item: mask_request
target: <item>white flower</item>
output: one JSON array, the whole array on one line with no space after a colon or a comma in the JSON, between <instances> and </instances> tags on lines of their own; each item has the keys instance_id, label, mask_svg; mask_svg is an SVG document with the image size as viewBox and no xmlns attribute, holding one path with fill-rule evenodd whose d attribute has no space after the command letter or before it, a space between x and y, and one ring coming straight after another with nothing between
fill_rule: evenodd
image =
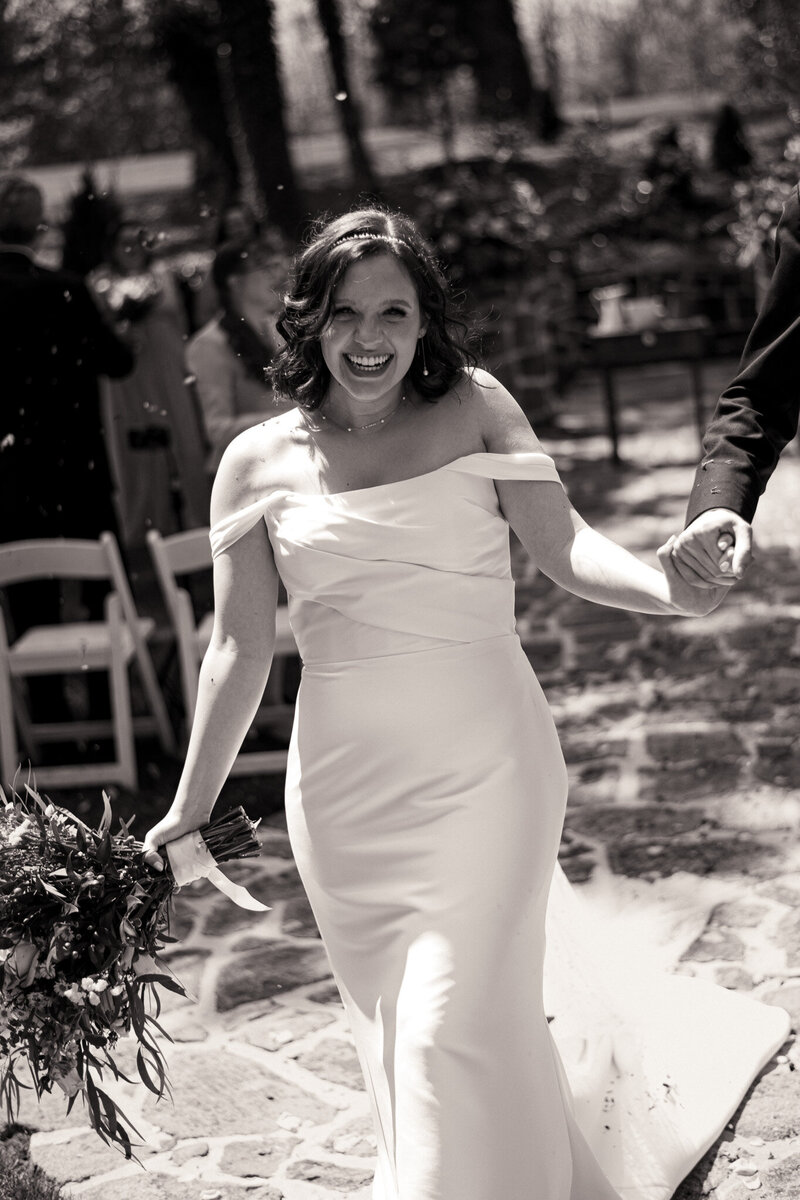
<instances>
[{"instance_id":1,"label":"white flower","mask_svg":"<svg viewBox=\"0 0 800 1200\"><path fill-rule=\"evenodd\" d=\"M85 1003L85 997L79 986L77 984L73 984L63 990L63 995L73 1003L77 1005L81 1005Z\"/></svg>"},{"instance_id":2,"label":"white flower","mask_svg":"<svg viewBox=\"0 0 800 1200\"><path fill-rule=\"evenodd\" d=\"M100 995L95 992L90 992L88 996L89 1003L94 1006L97 1006L101 1004L101 1000Z\"/></svg>"},{"instance_id":3,"label":"white flower","mask_svg":"<svg viewBox=\"0 0 800 1200\"><path fill-rule=\"evenodd\" d=\"M33 827L33 822L26 817L12 832L8 837L8 846L18 846L26 834Z\"/></svg>"},{"instance_id":4,"label":"white flower","mask_svg":"<svg viewBox=\"0 0 800 1200\"><path fill-rule=\"evenodd\" d=\"M108 987L108 983L105 979L95 976L86 976L81 981L81 986L83 990L89 993L102 992Z\"/></svg>"}]
</instances>

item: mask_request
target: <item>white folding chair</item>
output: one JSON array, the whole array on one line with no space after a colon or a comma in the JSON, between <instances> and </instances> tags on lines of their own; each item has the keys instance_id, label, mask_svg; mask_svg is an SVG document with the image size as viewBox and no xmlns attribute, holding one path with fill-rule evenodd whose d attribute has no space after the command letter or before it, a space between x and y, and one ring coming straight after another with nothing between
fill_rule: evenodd
<instances>
[{"instance_id":1,"label":"white folding chair","mask_svg":"<svg viewBox=\"0 0 800 1200\"><path fill-rule=\"evenodd\" d=\"M153 563L175 634L186 722L184 736L187 741L196 705L200 664L209 644L213 623L213 611L206 612L197 620L189 591L178 582L183 577L211 569L212 561L208 527L164 536L154 529L148 532L147 539ZM297 654L297 647L290 627L287 606L279 603L276 618L276 637L272 664L263 700L253 724L257 726L286 725L294 706L284 701L284 679L286 658ZM279 771L286 766L287 750L245 750L239 754L231 771L233 775Z\"/></svg>"},{"instance_id":2,"label":"white folding chair","mask_svg":"<svg viewBox=\"0 0 800 1200\"><path fill-rule=\"evenodd\" d=\"M106 531L97 541L59 538L12 542L0 545L0 587L40 580L108 580L110 587L103 620L82 620L33 627L11 642L4 618L0 620L0 765L4 782L11 785L20 766L17 727L28 745L113 736L115 758L107 762L43 765L32 760L37 786L66 788L117 782L135 789L137 780L134 733L156 733L165 752L176 753L175 740L147 643L156 626L153 619L138 616L115 537ZM29 676L80 673L88 670L109 672L111 720L79 720L32 724L19 701L20 681ZM135 661L151 714L133 718L128 672L129 665Z\"/></svg>"}]
</instances>

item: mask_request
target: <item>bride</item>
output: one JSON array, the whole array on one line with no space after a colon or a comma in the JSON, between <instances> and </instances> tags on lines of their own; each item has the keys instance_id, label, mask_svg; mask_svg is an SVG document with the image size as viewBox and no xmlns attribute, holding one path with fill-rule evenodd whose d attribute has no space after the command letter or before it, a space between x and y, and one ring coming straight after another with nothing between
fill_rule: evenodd
<instances>
[{"instance_id":1,"label":"bride","mask_svg":"<svg viewBox=\"0 0 800 1200\"><path fill-rule=\"evenodd\" d=\"M664 1200L718 1134L752 1078L786 1037L786 1013L677 976L623 987L591 953L576 899L555 865L566 801L566 772L550 711L514 629L514 586L509 567L509 526L541 570L570 592L599 603L654 614L705 615L727 590L686 586L671 563L671 541L657 552L661 571L645 564L585 524L570 504L554 467L510 393L472 361L449 309L444 280L414 225L402 215L364 208L321 225L297 260L279 327L285 343L271 369L274 391L294 408L237 436L222 458L212 497L215 615L186 762L173 805L145 837L148 862L163 867L159 848L206 822L262 696L272 653L278 579L284 582L303 664L286 778L286 811L292 846L351 1023L379 1142L373 1200Z\"/></svg>"}]
</instances>

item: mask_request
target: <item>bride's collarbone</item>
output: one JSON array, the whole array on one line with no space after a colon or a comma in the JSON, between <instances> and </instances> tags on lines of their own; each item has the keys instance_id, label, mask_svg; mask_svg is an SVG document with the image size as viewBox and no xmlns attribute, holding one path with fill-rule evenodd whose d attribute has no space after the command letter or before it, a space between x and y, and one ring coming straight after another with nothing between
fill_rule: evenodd
<instances>
[{"instance_id":1,"label":"bride's collarbone","mask_svg":"<svg viewBox=\"0 0 800 1200\"><path fill-rule=\"evenodd\" d=\"M348 449L339 453L338 449L313 465L307 464L303 475L304 485L296 489L330 494L385 486L408 479L433 473L449 463L471 453L479 452L484 447L463 444L417 446L412 453L408 448L392 447L371 448L368 456L363 445Z\"/></svg>"},{"instance_id":2,"label":"bride's collarbone","mask_svg":"<svg viewBox=\"0 0 800 1200\"><path fill-rule=\"evenodd\" d=\"M409 436L409 429L391 430L387 428L376 433L352 434L322 430L315 436L297 437L297 429L287 440L276 438L267 454L259 455L259 463L254 463L253 482L256 491L281 489L297 493L331 494L384 486L410 478L427 475L462 457L486 450L482 440L473 430L420 430L416 436Z\"/></svg>"}]
</instances>

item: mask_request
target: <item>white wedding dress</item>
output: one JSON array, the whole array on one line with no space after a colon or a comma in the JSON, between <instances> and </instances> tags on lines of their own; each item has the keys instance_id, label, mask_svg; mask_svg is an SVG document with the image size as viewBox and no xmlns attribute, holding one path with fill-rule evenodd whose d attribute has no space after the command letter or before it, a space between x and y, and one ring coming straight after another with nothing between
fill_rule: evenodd
<instances>
[{"instance_id":1,"label":"white wedding dress","mask_svg":"<svg viewBox=\"0 0 800 1200\"><path fill-rule=\"evenodd\" d=\"M540 453L479 453L401 482L327 495L277 490L212 528L212 547L218 554L263 518L288 595L292 624L304 663L287 772L287 815L292 846L348 1013L373 1111L379 1148L373 1200L664 1200L722 1130L752 1079L789 1034L787 1014L710 985L672 976L615 979L585 933L580 902L555 864L566 802L566 771L546 700L515 633L508 527L500 511L493 479L559 480L551 459Z\"/></svg>"}]
</instances>

